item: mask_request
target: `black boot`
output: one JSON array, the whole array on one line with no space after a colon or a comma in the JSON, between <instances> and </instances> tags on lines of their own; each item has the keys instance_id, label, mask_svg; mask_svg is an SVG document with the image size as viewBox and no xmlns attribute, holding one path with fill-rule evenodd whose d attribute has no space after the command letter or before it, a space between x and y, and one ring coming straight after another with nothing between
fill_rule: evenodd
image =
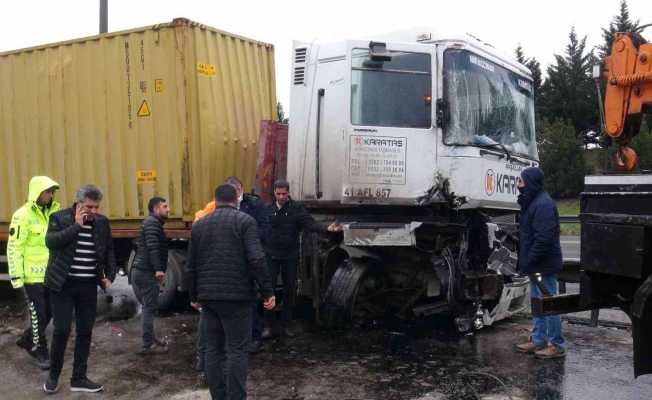
<instances>
[{"instance_id":1,"label":"black boot","mask_svg":"<svg viewBox=\"0 0 652 400\"><path fill-rule=\"evenodd\" d=\"M35 356L36 363L39 368L43 370L49 370L51 365L48 350L46 346L40 346L35 352Z\"/></svg>"},{"instance_id":2,"label":"black boot","mask_svg":"<svg viewBox=\"0 0 652 400\"><path fill-rule=\"evenodd\" d=\"M265 326L261 334L261 339L264 340L274 338L275 336L272 329L268 326Z\"/></svg>"}]
</instances>

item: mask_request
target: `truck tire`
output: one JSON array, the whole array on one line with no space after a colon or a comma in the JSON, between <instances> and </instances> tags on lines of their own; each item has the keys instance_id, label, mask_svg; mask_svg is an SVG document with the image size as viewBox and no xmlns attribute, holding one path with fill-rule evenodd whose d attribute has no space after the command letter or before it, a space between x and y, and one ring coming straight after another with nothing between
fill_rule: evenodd
<instances>
[{"instance_id":1,"label":"truck tire","mask_svg":"<svg viewBox=\"0 0 652 400\"><path fill-rule=\"evenodd\" d=\"M352 309L357 292L369 268L369 263L359 259L349 259L343 261L339 267L335 272L326 291L322 308L322 323L329 328L343 328L349 326L352 322Z\"/></svg>"},{"instance_id":2,"label":"truck tire","mask_svg":"<svg viewBox=\"0 0 652 400\"><path fill-rule=\"evenodd\" d=\"M131 286L133 279L132 274L133 268L133 264L136 254L136 250L132 249L129 256L128 261L127 261L125 270L128 280L128 282Z\"/></svg>"},{"instance_id":3,"label":"truck tire","mask_svg":"<svg viewBox=\"0 0 652 400\"><path fill-rule=\"evenodd\" d=\"M182 283L183 269L186 259L185 252L176 249L174 250L169 250L167 268L164 281L161 283L158 300L158 310L168 310L174 303L175 298Z\"/></svg>"}]
</instances>

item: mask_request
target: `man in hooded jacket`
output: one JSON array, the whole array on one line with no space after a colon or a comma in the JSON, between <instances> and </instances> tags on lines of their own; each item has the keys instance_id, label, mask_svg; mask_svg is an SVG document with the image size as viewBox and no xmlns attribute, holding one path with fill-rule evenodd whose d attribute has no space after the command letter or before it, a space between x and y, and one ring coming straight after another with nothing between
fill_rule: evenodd
<instances>
[{"instance_id":1,"label":"man in hooded jacket","mask_svg":"<svg viewBox=\"0 0 652 400\"><path fill-rule=\"evenodd\" d=\"M27 301L29 317L29 326L15 344L24 349L35 358L38 366L43 369L48 369L50 365L45 330L52 317L48 290L44 285L44 280L49 254L45 241L50 215L58 210L60 206L54 195L59 186L57 182L46 176L35 176L30 181L27 202L13 214L10 227L7 248L7 258L12 287L16 289L24 288Z\"/></svg>"},{"instance_id":2,"label":"man in hooded jacket","mask_svg":"<svg viewBox=\"0 0 652 400\"><path fill-rule=\"evenodd\" d=\"M519 193L518 202L521 207L519 260L518 265L519 272L530 276L531 282L531 298L539 298L543 295L534 280L538 280L549 293L553 295L558 291L557 274L562 270L562 256L560 244L560 228L558 211L556 205L547 192L543 190L544 174L538 167L531 167L522 171L518 184ZM559 315L533 318L533 327L529 342L516 345L518 352L533 354L538 358L546 359L565 357L565 345L561 329L561 319Z\"/></svg>"}]
</instances>

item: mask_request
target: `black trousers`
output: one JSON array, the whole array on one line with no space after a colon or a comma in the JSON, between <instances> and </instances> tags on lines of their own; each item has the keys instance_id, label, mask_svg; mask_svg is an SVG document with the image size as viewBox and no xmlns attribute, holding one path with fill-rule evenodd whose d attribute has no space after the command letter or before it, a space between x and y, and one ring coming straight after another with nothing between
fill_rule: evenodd
<instances>
[{"instance_id":1,"label":"black trousers","mask_svg":"<svg viewBox=\"0 0 652 400\"><path fill-rule=\"evenodd\" d=\"M52 317L50 299L49 289L42 284L25 284L24 287L27 303L28 319L29 323L22 336L21 342L31 344L33 352L39 348L47 349L47 342L45 334L45 330Z\"/></svg>"},{"instance_id":2,"label":"black trousers","mask_svg":"<svg viewBox=\"0 0 652 400\"><path fill-rule=\"evenodd\" d=\"M251 319L252 307L251 302L237 302L213 301L202 303L201 327L202 331L202 336L205 342L205 350L204 369L212 398L222 400L239 400L246 399L246 386L248 363L248 352L251 339Z\"/></svg>"},{"instance_id":3,"label":"black trousers","mask_svg":"<svg viewBox=\"0 0 652 400\"><path fill-rule=\"evenodd\" d=\"M292 319L292 310L294 306L294 301L296 296L297 284L297 276L298 258L276 258L268 257L267 261L271 279L273 286L275 287L280 272L283 283L283 299L282 297L283 307L281 313L282 322L286 323ZM266 318L268 323L272 321L274 315L273 311L266 311ZM279 298L277 295L277 303Z\"/></svg>"},{"instance_id":4,"label":"black trousers","mask_svg":"<svg viewBox=\"0 0 652 400\"><path fill-rule=\"evenodd\" d=\"M75 317L76 333L72 381L86 378L87 370L87 362L90 352L92 331L96 316L97 302L97 286L93 283L75 283L67 282L59 292L52 291L50 295L52 304L54 330L51 348L51 363L50 376L58 381L64 361L64 356L71 328L73 313Z\"/></svg>"}]
</instances>

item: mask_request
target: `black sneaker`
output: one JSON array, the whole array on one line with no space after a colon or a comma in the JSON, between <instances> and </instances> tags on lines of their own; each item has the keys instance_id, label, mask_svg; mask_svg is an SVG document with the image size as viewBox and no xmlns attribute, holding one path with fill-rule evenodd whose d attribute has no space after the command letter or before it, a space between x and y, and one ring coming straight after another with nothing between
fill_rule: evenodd
<instances>
[{"instance_id":1,"label":"black sneaker","mask_svg":"<svg viewBox=\"0 0 652 400\"><path fill-rule=\"evenodd\" d=\"M168 347L166 346L161 345L155 342L155 343L148 347L142 347L141 350L137 353L140 355L151 355L164 354L168 352Z\"/></svg>"},{"instance_id":2,"label":"black sneaker","mask_svg":"<svg viewBox=\"0 0 652 400\"><path fill-rule=\"evenodd\" d=\"M43 391L48 394L52 394L57 393L58 389L59 391L58 381L54 379L50 376L48 376L48 378L44 384L43 387Z\"/></svg>"},{"instance_id":3,"label":"black sneaker","mask_svg":"<svg viewBox=\"0 0 652 400\"><path fill-rule=\"evenodd\" d=\"M87 378L71 381L70 391L75 392L83 392L94 393L99 392L104 390L103 386L99 384L94 382Z\"/></svg>"},{"instance_id":4,"label":"black sneaker","mask_svg":"<svg viewBox=\"0 0 652 400\"><path fill-rule=\"evenodd\" d=\"M39 347L35 352L34 356L38 367L43 370L49 370L51 364L47 348L43 347Z\"/></svg>"},{"instance_id":5,"label":"black sneaker","mask_svg":"<svg viewBox=\"0 0 652 400\"><path fill-rule=\"evenodd\" d=\"M288 327L285 327L283 330L283 336L289 338L294 338L298 336L298 334L292 329Z\"/></svg>"},{"instance_id":6,"label":"black sneaker","mask_svg":"<svg viewBox=\"0 0 652 400\"><path fill-rule=\"evenodd\" d=\"M196 372L203 372L204 368L204 364L202 354L201 356L200 352L197 352L195 359L195 361L193 367Z\"/></svg>"},{"instance_id":7,"label":"black sneaker","mask_svg":"<svg viewBox=\"0 0 652 400\"><path fill-rule=\"evenodd\" d=\"M262 342L259 340L252 340L249 347L249 353L251 354L255 354L261 351L262 347Z\"/></svg>"}]
</instances>

